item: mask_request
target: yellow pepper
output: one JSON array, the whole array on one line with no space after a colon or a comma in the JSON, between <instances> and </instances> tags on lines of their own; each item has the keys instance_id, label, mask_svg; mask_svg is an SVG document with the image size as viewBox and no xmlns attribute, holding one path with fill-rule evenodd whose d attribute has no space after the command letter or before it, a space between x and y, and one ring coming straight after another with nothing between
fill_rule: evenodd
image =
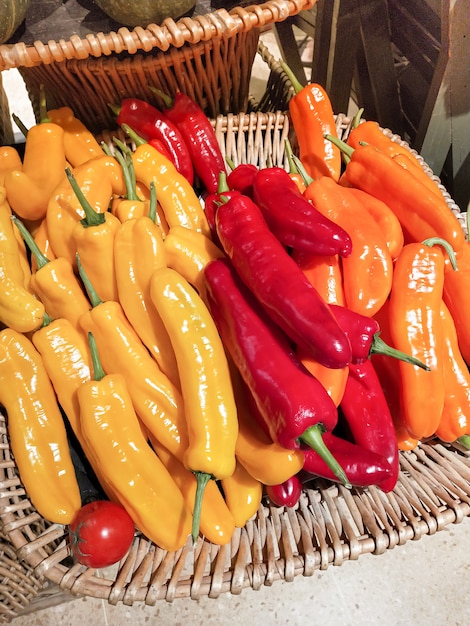
<instances>
[{"instance_id":1,"label":"yellow pepper","mask_svg":"<svg viewBox=\"0 0 470 626\"><path fill-rule=\"evenodd\" d=\"M12 212L6 197L6 193L5 188L0 187L0 250L3 255L3 263L4 271L15 281L20 284L24 285L25 277L21 259L23 252L18 243L18 240L12 220ZM24 243L22 241L24 250Z\"/></svg>"},{"instance_id":2,"label":"yellow pepper","mask_svg":"<svg viewBox=\"0 0 470 626\"><path fill-rule=\"evenodd\" d=\"M34 235L34 240L39 249L44 256L50 261L54 260L57 257L52 248L47 227L47 221L48 220L44 219L36 231ZM36 271L37 267L36 260L35 262L34 255L31 259L31 272ZM19 234L24 244L23 238L20 232Z\"/></svg>"},{"instance_id":3,"label":"yellow pepper","mask_svg":"<svg viewBox=\"0 0 470 626\"><path fill-rule=\"evenodd\" d=\"M75 328L79 328L78 321L79 317L91 307L81 284L74 272L73 267L67 259L60 257L56 258L51 261L41 252L35 241L19 219L15 218L13 220L24 239L34 258L37 269L31 276L30 284L32 292L36 295L43 304L47 312L53 319L65 317Z\"/></svg>"},{"instance_id":4,"label":"yellow pepper","mask_svg":"<svg viewBox=\"0 0 470 626\"><path fill-rule=\"evenodd\" d=\"M118 219L108 211L98 213L88 201L79 186L72 173L67 168L67 176L76 195L85 213L85 218L77 223L72 233L76 251L89 278L103 300L118 300L118 294L117 281L114 260L114 248L115 236L121 224Z\"/></svg>"},{"instance_id":5,"label":"yellow pepper","mask_svg":"<svg viewBox=\"0 0 470 626\"><path fill-rule=\"evenodd\" d=\"M217 258L221 258L225 256L218 246L208 237L199 232L180 226L172 226L164 239L164 245L166 253L167 265L182 275L192 286L196 288L200 296L205 300L205 292L204 269L209 262Z\"/></svg>"},{"instance_id":6,"label":"yellow pepper","mask_svg":"<svg viewBox=\"0 0 470 626\"><path fill-rule=\"evenodd\" d=\"M237 528L243 527L252 516L256 514L261 503L263 495L263 485L256 479L237 461L234 473L230 476L222 480L221 484L227 506L232 513Z\"/></svg>"},{"instance_id":7,"label":"yellow pepper","mask_svg":"<svg viewBox=\"0 0 470 626\"><path fill-rule=\"evenodd\" d=\"M69 524L81 506L81 499L73 465L70 456L65 427L53 389L40 355L28 338L12 329L6 329L0 332L0 403L5 407L7 414L7 424L11 447L20 476L33 505L44 518L54 523Z\"/></svg>"},{"instance_id":8,"label":"yellow pepper","mask_svg":"<svg viewBox=\"0 0 470 626\"><path fill-rule=\"evenodd\" d=\"M179 388L179 378L176 360L170 338L163 322L150 299L150 280L154 270L166 266L166 256L161 231L153 220L156 207L155 197L153 193L152 208L149 215L127 220L121 224L115 236L114 259L119 301L128 319L164 374L166 374L172 383Z\"/></svg>"},{"instance_id":9,"label":"yellow pepper","mask_svg":"<svg viewBox=\"0 0 470 626\"><path fill-rule=\"evenodd\" d=\"M14 147L10 146L0 146L0 186L4 186L5 175L6 176L8 172L16 170L17 171L21 171L22 167L22 161L20 156L18 152Z\"/></svg>"},{"instance_id":10,"label":"yellow pepper","mask_svg":"<svg viewBox=\"0 0 470 626\"><path fill-rule=\"evenodd\" d=\"M104 478L127 511L137 527L145 536L167 551L175 551L184 546L191 529L191 514L186 505L182 493L168 471L144 438L128 389L125 376L118 374L106 374L101 366L94 343L91 339L90 344L93 362L94 379L81 385L77 390L80 409L82 434L91 452L90 462Z\"/></svg>"},{"instance_id":11,"label":"yellow pepper","mask_svg":"<svg viewBox=\"0 0 470 626\"><path fill-rule=\"evenodd\" d=\"M103 155L103 150L90 130L77 118L76 118L72 109L68 107L61 107L61 108L49 110L46 115L52 123L56 124L62 128L64 132L64 147L66 159L70 163L72 167L76 167L95 157Z\"/></svg>"},{"instance_id":12,"label":"yellow pepper","mask_svg":"<svg viewBox=\"0 0 470 626\"><path fill-rule=\"evenodd\" d=\"M187 424L189 443L184 455L184 466L197 474L198 486L193 516L194 523L192 536L195 541L199 532L199 514L204 489L210 479L222 479L232 474L235 469L235 448L238 431L237 412L228 365L223 345L214 322L205 304L192 286L177 272L169 268L154 270L150 286L151 298L167 329L176 355Z\"/></svg>"},{"instance_id":13,"label":"yellow pepper","mask_svg":"<svg viewBox=\"0 0 470 626\"><path fill-rule=\"evenodd\" d=\"M86 217L84 211L65 174L65 169L63 180L53 193L48 205L46 219L50 242L55 255L67 258L76 268L76 245L72 235L78 222ZM124 179L122 170L115 158L104 155L100 157L95 157L73 170L74 178L90 204L99 214L107 211L111 200L114 195L123 195L125 191Z\"/></svg>"},{"instance_id":14,"label":"yellow pepper","mask_svg":"<svg viewBox=\"0 0 470 626\"><path fill-rule=\"evenodd\" d=\"M201 508L200 529L201 533L207 540L216 545L225 545L230 541L235 530L235 522L234 517L227 505L216 481L211 481L207 484ZM170 473L181 491L189 510L193 511L197 486L196 475L184 467L181 462L150 435L149 439L157 455Z\"/></svg>"},{"instance_id":15,"label":"yellow pepper","mask_svg":"<svg viewBox=\"0 0 470 626\"><path fill-rule=\"evenodd\" d=\"M154 183L156 188L158 201L162 207L168 226L180 225L200 232L210 237L210 229L206 217L199 200L193 188L183 175L179 173L173 163L149 144L145 143L137 147L133 155L133 162L136 180L150 188L150 182Z\"/></svg>"},{"instance_id":16,"label":"yellow pepper","mask_svg":"<svg viewBox=\"0 0 470 626\"><path fill-rule=\"evenodd\" d=\"M5 178L5 185L8 200L14 212L24 220L36 221L45 218L49 201L54 190L65 177L66 161L64 147L64 131L60 126L47 122L35 124L29 131L26 138L23 165L21 169L9 171Z\"/></svg>"},{"instance_id":17,"label":"yellow pepper","mask_svg":"<svg viewBox=\"0 0 470 626\"><path fill-rule=\"evenodd\" d=\"M125 315L120 303L111 301L103 302L98 296L79 261L78 265L80 275L88 293L92 308L80 318L79 323L85 333L92 332L96 341L103 366L109 374L119 373L125 376L134 407L138 416L152 434L171 452L181 459L188 444L188 440L183 401L179 390L160 369L149 353Z\"/></svg>"}]
</instances>

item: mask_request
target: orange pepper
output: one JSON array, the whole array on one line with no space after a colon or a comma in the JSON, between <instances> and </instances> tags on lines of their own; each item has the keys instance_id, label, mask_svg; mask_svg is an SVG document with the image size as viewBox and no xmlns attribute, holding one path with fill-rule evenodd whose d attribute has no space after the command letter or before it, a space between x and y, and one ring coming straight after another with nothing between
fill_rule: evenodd
<instances>
[{"instance_id":1,"label":"orange pepper","mask_svg":"<svg viewBox=\"0 0 470 626\"><path fill-rule=\"evenodd\" d=\"M49 110L47 116L51 122L56 124L62 128L64 132L64 147L66 159L70 163L72 167L76 167L94 157L102 156L103 150L92 133L88 129L74 114L71 108L67 107L61 107L61 108Z\"/></svg>"},{"instance_id":2,"label":"orange pepper","mask_svg":"<svg viewBox=\"0 0 470 626\"><path fill-rule=\"evenodd\" d=\"M258 511L263 495L263 485L248 472L240 462L237 462L235 469L232 475L221 480L221 485L227 505L233 516L236 528L242 528L252 516Z\"/></svg>"},{"instance_id":3,"label":"orange pepper","mask_svg":"<svg viewBox=\"0 0 470 626\"><path fill-rule=\"evenodd\" d=\"M467 363L470 364L470 319L469 315L470 305L470 243L466 242L463 248L455 254L457 265L457 270L453 270L448 257L446 259L446 266L444 278L444 291L443 298L445 303L449 309L457 329L458 340L461 353Z\"/></svg>"},{"instance_id":4,"label":"orange pepper","mask_svg":"<svg viewBox=\"0 0 470 626\"><path fill-rule=\"evenodd\" d=\"M22 167L22 161L20 156L18 152L14 147L10 146L0 146L0 186L4 186L5 176L11 171L21 171Z\"/></svg>"}]
</instances>

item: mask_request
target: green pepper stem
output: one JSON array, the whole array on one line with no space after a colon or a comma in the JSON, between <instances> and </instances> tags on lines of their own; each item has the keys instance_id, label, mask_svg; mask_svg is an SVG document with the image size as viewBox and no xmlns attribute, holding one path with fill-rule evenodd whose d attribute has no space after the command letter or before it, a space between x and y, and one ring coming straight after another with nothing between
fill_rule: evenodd
<instances>
[{"instance_id":1,"label":"green pepper stem","mask_svg":"<svg viewBox=\"0 0 470 626\"><path fill-rule=\"evenodd\" d=\"M28 133L28 129L22 120L14 113L12 113L11 117L25 138L27 137Z\"/></svg>"},{"instance_id":2,"label":"green pepper stem","mask_svg":"<svg viewBox=\"0 0 470 626\"><path fill-rule=\"evenodd\" d=\"M123 131L127 134L137 147L141 145L144 145L148 143L145 139L136 133L130 126L126 124L122 124L121 127Z\"/></svg>"},{"instance_id":3,"label":"green pepper stem","mask_svg":"<svg viewBox=\"0 0 470 626\"><path fill-rule=\"evenodd\" d=\"M232 169L232 172L235 168L236 167L234 162L228 155L227 157L226 155L225 160L228 165L231 171Z\"/></svg>"},{"instance_id":4,"label":"green pepper stem","mask_svg":"<svg viewBox=\"0 0 470 626\"><path fill-rule=\"evenodd\" d=\"M304 166L301 161L296 155L292 155L292 159L298 172L301 176L303 180L306 187L308 187L314 180L307 172Z\"/></svg>"},{"instance_id":5,"label":"green pepper stem","mask_svg":"<svg viewBox=\"0 0 470 626\"><path fill-rule=\"evenodd\" d=\"M427 371L430 371L430 367L425 364L418 359L389 345L380 338L380 331L374 334L369 354L379 354L397 359L419 367Z\"/></svg>"},{"instance_id":6,"label":"green pepper stem","mask_svg":"<svg viewBox=\"0 0 470 626\"><path fill-rule=\"evenodd\" d=\"M199 534L202 505L203 496L208 482L212 479L212 475L204 472L196 471L194 473L197 480L197 485L194 504L192 524L192 533L191 531L193 546L196 542Z\"/></svg>"},{"instance_id":7,"label":"green pepper stem","mask_svg":"<svg viewBox=\"0 0 470 626\"><path fill-rule=\"evenodd\" d=\"M47 100L45 88L41 83L39 93L39 113L40 123L50 123L50 118L48 117L47 106Z\"/></svg>"},{"instance_id":8,"label":"green pepper stem","mask_svg":"<svg viewBox=\"0 0 470 626\"><path fill-rule=\"evenodd\" d=\"M86 198L71 171L68 167L65 170L67 177L78 200L85 214L85 218L79 221L85 227L91 227L100 225L105 222L105 214L97 212L91 205Z\"/></svg>"},{"instance_id":9,"label":"green pepper stem","mask_svg":"<svg viewBox=\"0 0 470 626\"><path fill-rule=\"evenodd\" d=\"M455 272L458 269L457 264L455 253L450 243L443 239L438 237L432 237L427 239L422 242L423 244L431 247L435 245L440 245L444 248L447 253L452 267Z\"/></svg>"},{"instance_id":10,"label":"green pepper stem","mask_svg":"<svg viewBox=\"0 0 470 626\"><path fill-rule=\"evenodd\" d=\"M42 326L40 327L45 327L51 324L53 320L53 318L46 312L45 311L43 318Z\"/></svg>"},{"instance_id":11,"label":"green pepper stem","mask_svg":"<svg viewBox=\"0 0 470 626\"><path fill-rule=\"evenodd\" d=\"M352 129L354 129L358 127L360 123L362 117L363 111L364 113L364 108L360 108L357 112L353 118L351 126Z\"/></svg>"},{"instance_id":12,"label":"green pepper stem","mask_svg":"<svg viewBox=\"0 0 470 626\"><path fill-rule=\"evenodd\" d=\"M466 448L470 450L470 435L466 434L467 435L463 435L457 439L458 444L459 443Z\"/></svg>"},{"instance_id":13,"label":"green pepper stem","mask_svg":"<svg viewBox=\"0 0 470 626\"><path fill-rule=\"evenodd\" d=\"M29 231L22 222L16 216L12 215L11 219L20 232L26 245L33 255L37 265L38 270L50 262L50 261L41 251L33 237Z\"/></svg>"},{"instance_id":14,"label":"green pepper stem","mask_svg":"<svg viewBox=\"0 0 470 626\"><path fill-rule=\"evenodd\" d=\"M350 489L352 486L346 474L341 466L330 451L324 442L322 436L324 429L321 424L316 424L306 429L300 438L300 441L314 450L322 459L339 480L346 488Z\"/></svg>"},{"instance_id":15,"label":"green pepper stem","mask_svg":"<svg viewBox=\"0 0 470 626\"><path fill-rule=\"evenodd\" d=\"M99 358L98 350L95 339L92 332L88 332L88 342L90 349L93 371L93 380L98 381L102 380L106 375L103 369L101 362Z\"/></svg>"},{"instance_id":16,"label":"green pepper stem","mask_svg":"<svg viewBox=\"0 0 470 626\"><path fill-rule=\"evenodd\" d=\"M222 193L230 191L230 190L227 183L227 177L225 172L221 171L219 174L218 181L217 194L222 194Z\"/></svg>"},{"instance_id":17,"label":"green pepper stem","mask_svg":"<svg viewBox=\"0 0 470 626\"><path fill-rule=\"evenodd\" d=\"M284 61L280 60L280 65L282 69L285 73L292 84L296 95L305 88L303 84L299 81L292 70Z\"/></svg>"},{"instance_id":18,"label":"green pepper stem","mask_svg":"<svg viewBox=\"0 0 470 626\"><path fill-rule=\"evenodd\" d=\"M155 223L157 222L156 218L157 214L157 196L155 184L152 179L149 186L150 193L149 204L149 218Z\"/></svg>"},{"instance_id":19,"label":"green pepper stem","mask_svg":"<svg viewBox=\"0 0 470 626\"><path fill-rule=\"evenodd\" d=\"M117 117L119 114L121 110L121 106L118 105L114 103L108 103L108 106L113 114Z\"/></svg>"},{"instance_id":20,"label":"green pepper stem","mask_svg":"<svg viewBox=\"0 0 470 626\"><path fill-rule=\"evenodd\" d=\"M133 168L132 160L126 157L122 150L117 149L113 155L116 159L120 165L123 172L124 179L126 188L126 197L128 200L135 201L140 200L137 195L135 182L135 178L131 172L131 168ZM114 143L120 148L117 138L113 138Z\"/></svg>"},{"instance_id":21,"label":"green pepper stem","mask_svg":"<svg viewBox=\"0 0 470 626\"><path fill-rule=\"evenodd\" d=\"M82 281L88 296L91 304L93 308L97 306L103 302L97 293L85 271L81 262L78 252L76 255L76 259L78 270L79 275Z\"/></svg>"},{"instance_id":22,"label":"green pepper stem","mask_svg":"<svg viewBox=\"0 0 470 626\"><path fill-rule=\"evenodd\" d=\"M291 144L289 140L290 139L285 139L285 149L288 161L289 167L289 173L292 174L300 174L299 170L293 157L294 157Z\"/></svg>"},{"instance_id":23,"label":"green pepper stem","mask_svg":"<svg viewBox=\"0 0 470 626\"><path fill-rule=\"evenodd\" d=\"M174 99L168 94L153 86L149 85L149 89L154 93L160 97L163 102L164 106L167 110L172 108L174 103Z\"/></svg>"},{"instance_id":24,"label":"green pepper stem","mask_svg":"<svg viewBox=\"0 0 470 626\"><path fill-rule=\"evenodd\" d=\"M337 137L333 135L329 134L325 134L324 138L330 141L340 149L343 154L344 154L350 159L354 153L354 149L345 142L341 140Z\"/></svg>"}]
</instances>

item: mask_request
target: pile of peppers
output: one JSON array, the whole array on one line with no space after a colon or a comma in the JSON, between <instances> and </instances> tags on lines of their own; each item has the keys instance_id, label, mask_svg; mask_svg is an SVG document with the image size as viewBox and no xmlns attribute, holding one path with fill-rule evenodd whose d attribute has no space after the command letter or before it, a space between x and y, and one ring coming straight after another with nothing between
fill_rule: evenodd
<instances>
[{"instance_id":1,"label":"pile of peppers","mask_svg":"<svg viewBox=\"0 0 470 626\"><path fill-rule=\"evenodd\" d=\"M467 445L470 437L470 326L464 304L470 293L470 245L436 182L426 174L414 154L388 138L375 122L355 119L345 142L339 139L328 94L318 85L301 86L290 76L297 92L288 105L298 147L298 156L286 145L289 167L226 163L209 119L187 95L156 92L161 108L131 97L111 106L128 140L117 134L111 145L100 143L68 107L48 111L43 99L40 121L26 132L24 156L6 145L0 151L0 402L6 412L10 442L20 476L35 508L50 522L68 525L84 502L70 453L71 435L107 498L125 506L138 532L170 552L201 536L218 545L229 543L236 528L244 526L265 500L273 506L297 506L304 484L318 478L347 487L394 490L399 476L399 450L410 450L430 438Z\"/></svg>"}]
</instances>

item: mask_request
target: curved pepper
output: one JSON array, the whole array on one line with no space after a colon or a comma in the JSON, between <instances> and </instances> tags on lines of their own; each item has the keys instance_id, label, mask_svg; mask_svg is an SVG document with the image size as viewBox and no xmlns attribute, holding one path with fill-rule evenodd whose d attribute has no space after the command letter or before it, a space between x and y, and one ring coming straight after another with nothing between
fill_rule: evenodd
<instances>
[{"instance_id":1,"label":"curved pepper","mask_svg":"<svg viewBox=\"0 0 470 626\"><path fill-rule=\"evenodd\" d=\"M249 473L241 463L237 462L233 474L221 480L221 485L226 503L234 518L235 527L242 528L257 512L261 503L263 494L263 485Z\"/></svg>"},{"instance_id":2,"label":"curved pepper","mask_svg":"<svg viewBox=\"0 0 470 626\"><path fill-rule=\"evenodd\" d=\"M278 507L286 507L291 508L297 505L302 493L302 483L300 479L296 474L280 484L267 486L265 487L266 494L272 504Z\"/></svg>"},{"instance_id":3,"label":"curved pepper","mask_svg":"<svg viewBox=\"0 0 470 626\"><path fill-rule=\"evenodd\" d=\"M445 394L442 415L435 433L438 438L447 442L453 442L463 435L470 433L470 375L468 367L460 352L456 327L449 310L443 301L440 310L441 323L443 327L444 345L444 354L443 361Z\"/></svg>"},{"instance_id":4,"label":"curved pepper","mask_svg":"<svg viewBox=\"0 0 470 626\"><path fill-rule=\"evenodd\" d=\"M46 219L44 219L39 226L34 234L33 238L35 243L40 251L40 253L46 257L50 261L54 260L57 257L52 249L48 232ZM34 256L32 256L31 261L31 266L30 273L37 271L37 265ZM23 237L19 231L18 232L24 245L25 244Z\"/></svg>"},{"instance_id":5,"label":"curved pepper","mask_svg":"<svg viewBox=\"0 0 470 626\"><path fill-rule=\"evenodd\" d=\"M269 315L297 345L304 346L311 356L327 367L343 367L351 360L351 349L348 339L337 323L329 308L282 245L270 230L257 205L248 197L241 196L230 199L219 207L216 216L217 232L224 249L244 283L250 288Z\"/></svg>"},{"instance_id":6,"label":"curved pepper","mask_svg":"<svg viewBox=\"0 0 470 626\"><path fill-rule=\"evenodd\" d=\"M467 364L470 364L470 318L469 314L470 306L470 243L467 241L462 249L455 254L457 265L456 271L452 266L447 256L446 259L443 298L445 303L449 309L456 326L460 350Z\"/></svg>"},{"instance_id":7,"label":"curved pepper","mask_svg":"<svg viewBox=\"0 0 470 626\"><path fill-rule=\"evenodd\" d=\"M157 89L151 88L163 101L165 114L178 128L183 136L193 163L194 170L206 189L208 193L214 193L217 189L220 172L226 172L224 159L212 124L200 106L189 96L181 92L176 93L173 98Z\"/></svg>"},{"instance_id":8,"label":"curved pepper","mask_svg":"<svg viewBox=\"0 0 470 626\"><path fill-rule=\"evenodd\" d=\"M180 549L185 544L191 528L191 516L180 490L168 471L149 446L142 433L127 386L125 376L120 374L106 374L101 367L94 342L90 339L94 375L93 379L82 384L76 391L80 408L82 434L91 453L90 463L112 488L120 503L125 508L140 531L164 550L173 551Z\"/></svg>"},{"instance_id":9,"label":"curved pepper","mask_svg":"<svg viewBox=\"0 0 470 626\"><path fill-rule=\"evenodd\" d=\"M200 528L201 533L207 540L216 545L226 545L231 539L235 530L235 523L234 516L227 505L216 481L209 481L205 489L204 496L201 507ZM150 441L156 453L175 481L182 493L189 511L193 512L197 487L197 477L189 470L173 455L164 448L151 434Z\"/></svg>"},{"instance_id":10,"label":"curved pepper","mask_svg":"<svg viewBox=\"0 0 470 626\"><path fill-rule=\"evenodd\" d=\"M4 186L5 175L6 176L8 172L16 170L17 171L21 171L23 165L21 158L17 149L12 146L4 146L6 145L0 147L0 186Z\"/></svg>"},{"instance_id":11,"label":"curved pepper","mask_svg":"<svg viewBox=\"0 0 470 626\"><path fill-rule=\"evenodd\" d=\"M14 222L21 233L34 259L37 268L31 277L30 282L31 290L43 304L47 312L53 319L60 318L66 318L75 328L79 328L78 321L81 315L90 309L90 304L84 292L81 284L75 274L72 266L67 259L59 257L50 261L40 250L35 241L19 219L14 218Z\"/></svg>"},{"instance_id":12,"label":"curved pepper","mask_svg":"<svg viewBox=\"0 0 470 626\"><path fill-rule=\"evenodd\" d=\"M0 332L0 403L4 406L7 413L7 425L11 447L20 476L32 503L43 517L53 523L69 524L81 506L81 499L73 465L70 456L65 427L55 394L40 355L29 339L17 331L7 328Z\"/></svg>"},{"instance_id":13,"label":"curved pepper","mask_svg":"<svg viewBox=\"0 0 470 626\"><path fill-rule=\"evenodd\" d=\"M225 346L241 375L255 402L260 415L273 441L291 449L300 448L300 441L316 449L344 484L348 484L347 477L323 444L321 436L324 430L332 430L337 423L337 410L324 388L295 359L288 341L278 328L264 315L261 307L225 260L215 260L208 265L205 271L209 309L218 328Z\"/></svg>"},{"instance_id":14,"label":"curved pepper","mask_svg":"<svg viewBox=\"0 0 470 626\"><path fill-rule=\"evenodd\" d=\"M13 215L9 204L6 198L6 193L4 188L0 186L0 252L2 255L2 265L4 273L11 277L12 280L24 286L25 280L25 276L21 259L23 252L18 244L18 240L15 234L15 229L12 220Z\"/></svg>"},{"instance_id":15,"label":"curved pepper","mask_svg":"<svg viewBox=\"0 0 470 626\"><path fill-rule=\"evenodd\" d=\"M289 100L289 112L298 142L300 159L311 177L316 178L323 176L330 176L333 180L338 181L341 173L341 152L336 146L329 144L325 137L326 133L337 137L336 125L331 103L328 94L322 86L316 83L312 83L305 86L301 85L293 73L285 63L281 62L281 66L288 76L294 86L295 96Z\"/></svg>"},{"instance_id":16,"label":"curved pepper","mask_svg":"<svg viewBox=\"0 0 470 626\"><path fill-rule=\"evenodd\" d=\"M192 185L194 181L194 170L190 154L183 134L178 127L164 114L151 104L138 98L124 98L121 102L120 107L113 107L117 114L117 124L121 127L125 125L129 127L149 143L154 140L161 142L165 151L177 169L188 181Z\"/></svg>"},{"instance_id":17,"label":"curved pepper","mask_svg":"<svg viewBox=\"0 0 470 626\"><path fill-rule=\"evenodd\" d=\"M206 306L193 287L175 270L167 268L156 270L153 274L150 286L151 298L167 329L175 352L184 403L189 443L184 455L184 465L197 474L198 484L194 513L193 540L198 536L199 509L204 488L210 478L222 479L232 474L235 468L235 447L238 430L237 413L228 365L223 346L215 324Z\"/></svg>"},{"instance_id":18,"label":"curved pepper","mask_svg":"<svg viewBox=\"0 0 470 626\"><path fill-rule=\"evenodd\" d=\"M297 250L301 250L319 255L338 255L345 258L351 254L352 246L351 237L343 228L316 209L314 205L307 200L296 184L284 169L277 167L263 168L256 174L253 184L253 199L259 207L269 227L279 240L286 246Z\"/></svg>"},{"instance_id":19,"label":"curved pepper","mask_svg":"<svg viewBox=\"0 0 470 626\"><path fill-rule=\"evenodd\" d=\"M154 182L158 201L162 208L169 226L179 225L199 231L210 237L210 229L205 215L195 191L187 180L179 173L171 162L154 148L146 143L137 147L133 155L133 161L136 180L150 188L150 183Z\"/></svg>"},{"instance_id":20,"label":"curved pepper","mask_svg":"<svg viewBox=\"0 0 470 626\"><path fill-rule=\"evenodd\" d=\"M69 107L62 107L57 109L48 110L47 116L51 122L61 127L64 132L63 140L66 159L70 164L74 168L84 163L94 157L102 156L103 152L101 147L93 134L85 125L82 121L75 117L73 110Z\"/></svg>"},{"instance_id":21,"label":"curved pepper","mask_svg":"<svg viewBox=\"0 0 470 626\"><path fill-rule=\"evenodd\" d=\"M114 248L114 262L116 274L119 300L128 319L162 371L175 386L179 387L179 378L176 360L170 338L162 320L150 299L150 279L155 270L166 266L166 253L160 229L152 218L155 208L155 199L154 197L152 213L148 216L130 219L121 224L116 233Z\"/></svg>"},{"instance_id":22,"label":"curved pepper","mask_svg":"<svg viewBox=\"0 0 470 626\"><path fill-rule=\"evenodd\" d=\"M456 252L462 249L465 240L463 231L456 217L450 209L443 197L439 197L428 189L425 185L386 154L369 145L349 149L339 142L350 158L346 171L349 182L354 186L385 202L397 216L406 234L416 243L431 237L438 237L447 241Z\"/></svg>"},{"instance_id":23,"label":"curved pepper","mask_svg":"<svg viewBox=\"0 0 470 626\"><path fill-rule=\"evenodd\" d=\"M85 218L85 213L67 177L64 172L64 179L55 189L51 196L48 206L46 215L47 227L52 248L56 256L68 259L76 267L76 247L73 237L73 233L79 221ZM93 158L73 170L73 176L91 206L99 213L107 212L111 198L115 195L121 196L125 194L125 184L122 168L114 157L105 155Z\"/></svg>"},{"instance_id":24,"label":"curved pepper","mask_svg":"<svg viewBox=\"0 0 470 626\"><path fill-rule=\"evenodd\" d=\"M328 176L313 181L308 185L304 194L320 212L349 232L352 242L352 253L342 260L343 286L346 306L359 313L371 316L382 306L389 294L392 282L392 260L384 235L375 221L358 200L352 195L348 189L341 186Z\"/></svg>"}]
</instances>

